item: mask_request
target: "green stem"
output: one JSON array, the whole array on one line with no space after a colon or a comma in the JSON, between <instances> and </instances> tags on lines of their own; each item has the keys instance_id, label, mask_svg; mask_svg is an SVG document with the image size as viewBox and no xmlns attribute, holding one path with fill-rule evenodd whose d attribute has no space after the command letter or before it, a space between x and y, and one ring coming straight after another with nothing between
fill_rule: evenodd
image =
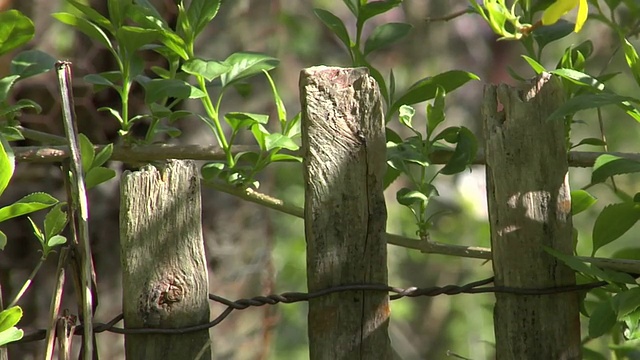
<instances>
[{"instance_id":1,"label":"green stem","mask_svg":"<svg viewBox=\"0 0 640 360\"><path fill-rule=\"evenodd\" d=\"M46 257L42 256L39 261L34 268L18 293L15 297L7 307L8 308L10 308L14 306L24 294L32 282L42 265L46 259Z\"/></svg>"},{"instance_id":2,"label":"green stem","mask_svg":"<svg viewBox=\"0 0 640 360\"><path fill-rule=\"evenodd\" d=\"M220 122L218 111L222 97L222 94L219 96L217 106L214 106L205 83L205 78L196 74L196 78L201 90L207 95L202 98L202 102L206 112L213 123L206 122L214 134L219 145L225 153L227 160L228 167L234 167L234 161L231 151Z\"/></svg>"}]
</instances>

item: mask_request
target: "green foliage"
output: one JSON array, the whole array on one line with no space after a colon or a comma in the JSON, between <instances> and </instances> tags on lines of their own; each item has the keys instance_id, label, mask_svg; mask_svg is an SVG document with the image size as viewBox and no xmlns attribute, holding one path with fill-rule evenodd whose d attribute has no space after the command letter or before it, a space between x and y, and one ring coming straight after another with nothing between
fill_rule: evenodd
<instances>
[{"instance_id":1,"label":"green foliage","mask_svg":"<svg viewBox=\"0 0 640 360\"><path fill-rule=\"evenodd\" d=\"M41 246L42 260L45 260L57 246L65 244L68 239L60 234L67 224L67 214L61 208L67 204L59 203L49 211L45 217L43 229L39 227L35 223L31 218L29 218L33 231Z\"/></svg>"},{"instance_id":2,"label":"green foliage","mask_svg":"<svg viewBox=\"0 0 640 360\"><path fill-rule=\"evenodd\" d=\"M101 166L109 160L113 151L113 144L108 144L96 154L94 145L90 141L84 134L80 134L79 139L80 149L84 175L86 188L91 189L99 184L107 181L116 176L116 172L112 169Z\"/></svg>"},{"instance_id":3,"label":"green foliage","mask_svg":"<svg viewBox=\"0 0 640 360\"><path fill-rule=\"evenodd\" d=\"M0 346L6 345L6 344L20 340L24 336L24 331L14 326L19 322L23 315L22 310L19 306L14 306L0 312Z\"/></svg>"},{"instance_id":4,"label":"green foliage","mask_svg":"<svg viewBox=\"0 0 640 360\"><path fill-rule=\"evenodd\" d=\"M0 55L5 54L14 49L26 43L33 38L35 30L33 22L26 16L17 10L9 10L0 13Z\"/></svg>"},{"instance_id":5,"label":"green foliage","mask_svg":"<svg viewBox=\"0 0 640 360\"><path fill-rule=\"evenodd\" d=\"M237 52L230 55L224 60L206 59L195 56L194 45L198 36L219 11L221 1L193 0L186 5L181 0L178 4L178 16L175 28L171 28L149 1L130 1L108 0L109 18L104 17L92 9L75 1L68 2L82 13L82 17L67 13L60 13L53 15L60 21L72 26L110 50L118 65L118 70L85 76L85 80L94 85L96 91L112 87L120 96L122 108L101 108L111 114L121 123L121 133L129 143L150 143L163 134L173 137L180 135L180 131L172 125L176 120L192 117L202 120L209 128L225 154L225 161L210 163L203 167L203 175L206 181L219 181L242 186L258 186L254 176L271 162L287 160L300 160L294 156L278 153L283 149L295 151L299 148L296 143L297 131L295 127L299 116L287 121L283 103L268 72L278 65L277 59L267 55L251 52ZM261 74L266 76L272 89L281 127L281 132L271 134L266 125L268 117L262 116L259 121L253 117L236 111L224 116L225 123L220 118L221 105L224 93L232 89L246 88L248 79ZM145 89L145 102L149 110L148 114L131 116L128 111L128 100L131 87L135 81ZM138 53L142 50L152 50L166 58L169 68L151 67L152 71L160 77L152 79L143 73L143 64ZM240 130L249 130L262 152L233 154L232 147ZM95 165L87 170L87 181L93 185L110 177L111 173L104 168ZM175 109L177 104L188 99L198 99L205 108L205 115ZM130 132L132 124L143 119L151 120L145 139L133 139ZM221 85L216 100L211 92L211 85L217 82ZM229 140L224 129L224 124L230 125L231 134ZM87 147L87 156L91 159L91 152Z\"/></svg>"}]
</instances>

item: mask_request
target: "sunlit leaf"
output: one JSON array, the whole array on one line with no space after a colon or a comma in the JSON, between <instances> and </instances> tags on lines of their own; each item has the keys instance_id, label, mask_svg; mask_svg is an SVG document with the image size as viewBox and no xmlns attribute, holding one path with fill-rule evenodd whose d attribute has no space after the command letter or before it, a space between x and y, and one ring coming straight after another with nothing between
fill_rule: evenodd
<instances>
[{"instance_id":1,"label":"sunlit leaf","mask_svg":"<svg viewBox=\"0 0 640 360\"><path fill-rule=\"evenodd\" d=\"M39 192L30 194L10 205L0 208L0 222L19 216L50 207L58 203L58 200L45 193Z\"/></svg>"},{"instance_id":2,"label":"sunlit leaf","mask_svg":"<svg viewBox=\"0 0 640 360\"><path fill-rule=\"evenodd\" d=\"M279 63L278 59L263 54L250 52L238 52L229 56L224 62L230 69L221 76L222 87L227 87L239 81L260 73L264 70L268 71L276 67Z\"/></svg>"},{"instance_id":3,"label":"sunlit leaf","mask_svg":"<svg viewBox=\"0 0 640 360\"><path fill-rule=\"evenodd\" d=\"M26 16L17 10L9 10L0 12L0 56L26 43L32 39L35 33L34 23Z\"/></svg>"},{"instance_id":4,"label":"sunlit leaf","mask_svg":"<svg viewBox=\"0 0 640 360\"><path fill-rule=\"evenodd\" d=\"M193 75L199 75L203 77L208 81L211 81L225 73L230 70L230 66L226 63L214 60L205 60L197 58L194 58L189 60L182 65L182 70L187 73Z\"/></svg>"},{"instance_id":5,"label":"sunlit leaf","mask_svg":"<svg viewBox=\"0 0 640 360\"><path fill-rule=\"evenodd\" d=\"M604 154L598 157L594 163L591 181L594 184L606 181L610 177L616 175L640 172L640 162L630 159L622 158L614 155Z\"/></svg>"},{"instance_id":6,"label":"sunlit leaf","mask_svg":"<svg viewBox=\"0 0 640 360\"><path fill-rule=\"evenodd\" d=\"M392 114L399 109L400 105L409 105L433 99L439 86L443 88L446 93L450 93L457 88L472 80L479 80L479 77L474 74L468 72L457 70L452 70L430 77L422 79L413 84L402 96L393 103L387 113Z\"/></svg>"},{"instance_id":7,"label":"sunlit leaf","mask_svg":"<svg viewBox=\"0 0 640 360\"><path fill-rule=\"evenodd\" d=\"M571 192L571 212L574 216L586 210L596 203L597 199L590 194L584 190L575 190Z\"/></svg>"},{"instance_id":8,"label":"sunlit leaf","mask_svg":"<svg viewBox=\"0 0 640 360\"><path fill-rule=\"evenodd\" d=\"M14 153L11 147L4 137L0 135L0 195L2 194L8 185L13 175L15 168L15 158Z\"/></svg>"}]
</instances>

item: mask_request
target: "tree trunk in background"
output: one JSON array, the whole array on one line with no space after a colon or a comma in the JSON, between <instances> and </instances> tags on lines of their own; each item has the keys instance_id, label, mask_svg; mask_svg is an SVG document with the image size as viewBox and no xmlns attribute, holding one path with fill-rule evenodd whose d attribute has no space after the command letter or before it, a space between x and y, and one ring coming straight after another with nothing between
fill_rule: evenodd
<instances>
[{"instance_id":1,"label":"tree trunk in background","mask_svg":"<svg viewBox=\"0 0 640 360\"><path fill-rule=\"evenodd\" d=\"M568 182L568 165L564 121L546 121L550 114L562 104L563 94L559 81L548 74L543 74L525 91L503 85L486 87L483 109L485 122L487 187L495 285L526 289L575 285L575 273L544 250L545 246L570 255L573 249L570 190ZM581 352L578 292L548 295L530 295L496 294L494 317L497 359L535 360L540 359L581 359Z\"/></svg>"}]
</instances>

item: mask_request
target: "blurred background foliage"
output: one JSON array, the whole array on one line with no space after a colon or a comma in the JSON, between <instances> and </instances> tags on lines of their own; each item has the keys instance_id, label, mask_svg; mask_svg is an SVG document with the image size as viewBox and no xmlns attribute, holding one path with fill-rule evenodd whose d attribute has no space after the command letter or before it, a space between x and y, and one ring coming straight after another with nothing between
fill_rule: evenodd
<instances>
[{"instance_id":1,"label":"blurred background foliage","mask_svg":"<svg viewBox=\"0 0 640 360\"><path fill-rule=\"evenodd\" d=\"M386 77L393 68L399 90L421 78L457 68L477 74L482 81L469 83L446 97L447 125L463 125L473 130L482 145L480 109L483 83L516 83L507 73L507 65L525 78L535 75L519 55L525 52L517 42L499 41L479 15L465 15L449 21L434 20L467 8L467 1L405 0L400 7L368 21L364 37L375 26L387 22L408 22L414 30L399 43L376 53L370 60ZM210 291L231 299L271 293L306 290L304 230L301 220L204 188L203 195L205 238L210 270ZM317 64L347 66L350 61L340 43L313 14L313 8L325 8L340 17L351 31L356 22L342 1L324 0L224 0L219 14L207 28L195 48L198 56L222 60L235 51L257 51L279 58L281 63L272 73L290 114L299 112L298 79L300 70ZM479 294L397 300L393 304L390 330L393 346L402 359L444 359L449 352L472 359L493 359L492 294ZM96 108L117 105L116 95L108 91L94 93L82 76L115 68L104 49L51 18L52 12L73 10L61 0L1 0L0 9L17 8L35 20L37 36L30 46L47 52L60 59L68 59L74 63L76 101L80 130L95 143L109 143L117 138L118 123ZM239 310L211 331L214 359L307 359L306 303ZM477 167L453 177L439 177L437 184L441 196L430 203L430 211L447 210L447 214L438 218L431 232L432 240L450 244L490 246L483 167ZM121 311L119 244L117 236L119 197L117 181L110 181L91 192L91 227L100 295L97 321L106 321ZM389 245L389 284L400 287L462 284L491 276L491 264L476 260L425 254ZM589 21L582 32L571 35L547 47L541 64L553 69L565 48L591 38L595 47L593 57L586 70L597 72L605 66L618 71L626 68L623 54L614 52L618 37L600 23ZM38 255L24 218L3 225L3 231L13 239L0 255L0 281L6 297L22 282ZM34 98L44 109L41 114L24 113L21 119L23 126L61 135L60 106L53 72L19 84L14 96ZM31 191L44 191L64 197L59 169L51 165L20 164L7 201L14 200ZM260 177L262 191L302 206L304 191L300 164L274 164ZM602 114L610 151L636 152L640 127L617 108L606 108ZM27 331L45 326L52 280L44 273L39 277L22 304L25 314L21 326ZM274 113L269 87L263 77L252 78L250 94L228 94L223 111ZM616 201L609 189L601 185L592 189L599 203L573 220L580 233L578 253L590 254L589 239L596 214L607 204ZM404 185L400 178L388 190L388 232L415 237L417 228L410 213L395 202L395 191ZM196 120L182 120L178 124L184 135L166 142L211 145L215 140ZM124 358L122 335L103 333L98 336L98 348L103 359ZM580 113L575 117L585 121L573 128L573 141L600 135L593 113ZM42 356L43 343L28 343L9 347L11 358L34 359ZM637 226L620 240L602 250L603 257L636 241ZM571 169L571 187L579 188L589 183L590 169ZM151 0L168 20L175 20L176 10L173 0ZM616 184L631 194L640 191L638 175L621 177ZM614 89L618 94L628 94L634 89L631 77L618 77ZM588 347L607 357L607 337L588 343ZM132 112L142 111L143 90L135 87ZM106 0L85 0L95 9L106 14ZM162 58L146 53L147 66L162 65ZM0 74L5 76L11 56L0 58ZM406 137L409 133L393 119L389 125ZM120 172L130 167L113 162L109 165ZM416 120L424 118L424 105L418 105ZM212 303L212 314L218 314L224 308ZM196 102L183 104L197 110ZM602 151L597 146L582 150ZM53 270L55 260L47 264ZM19 145L35 145L26 141Z\"/></svg>"}]
</instances>

